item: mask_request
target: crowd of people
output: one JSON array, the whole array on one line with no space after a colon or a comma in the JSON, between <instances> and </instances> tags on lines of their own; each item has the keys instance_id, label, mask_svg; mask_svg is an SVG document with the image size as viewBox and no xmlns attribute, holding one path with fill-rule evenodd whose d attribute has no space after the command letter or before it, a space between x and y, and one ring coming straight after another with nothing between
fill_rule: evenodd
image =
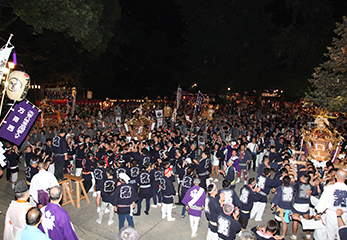
<instances>
[{"instance_id":1,"label":"crowd of people","mask_svg":"<svg viewBox=\"0 0 347 240\"><path fill-rule=\"evenodd\" d=\"M302 109L297 105L288 102L283 106L273 105L243 109L232 104L218 106L211 121L197 115L191 121L194 110L190 104L183 101L174 122L172 118L164 118L163 125L149 131L149 138L145 140L138 139L130 134L124 125L125 119L133 118L133 111L140 103L123 103L114 108L101 109L97 106L78 109L75 116L68 115L59 126L38 128L34 126L20 147L6 143L6 179L11 182L17 200L12 203L6 215L4 239L28 239L31 233L39 239L77 239L66 211L58 206L63 194L58 182L64 179L65 172L84 178L83 184L86 191L91 192L96 199L97 223L101 225L104 215L109 212L107 225L114 224L114 213L118 214L118 229L124 229L125 218L131 228L135 228L133 217L143 214L149 215L151 208L161 207L162 218L169 222L176 221L172 214L172 209L182 205L181 219L189 215L192 239L196 237L201 215L204 211L209 224L205 239L234 239L238 233L245 239L298 239L297 235L299 222L306 233L306 239L346 239L347 201L346 171L340 167L347 163L345 147L346 143L341 143L342 150L336 161L317 166L307 158L302 148L301 128L314 120L313 109ZM330 122L342 135L346 135L346 121L342 116ZM263 225L263 214L268 202L275 213L275 217ZM26 181L18 180L19 163L25 164ZM248 221L252 218L262 226L248 227ZM291 224L293 235L287 237L287 231ZM235 191L236 184L242 185L239 194ZM258 177L248 177L251 170ZM144 198L146 203L145 210L141 212ZM149 112L149 117L154 118L154 113ZM220 180L222 187L218 189L217 185Z\"/></svg>"}]
</instances>

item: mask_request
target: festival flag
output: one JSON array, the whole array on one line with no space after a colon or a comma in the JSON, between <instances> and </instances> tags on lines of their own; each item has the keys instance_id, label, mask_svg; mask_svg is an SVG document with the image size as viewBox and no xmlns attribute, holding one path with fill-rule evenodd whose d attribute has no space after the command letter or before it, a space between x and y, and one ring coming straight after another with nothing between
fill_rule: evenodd
<instances>
[{"instance_id":1,"label":"festival flag","mask_svg":"<svg viewBox=\"0 0 347 240\"><path fill-rule=\"evenodd\" d=\"M162 109L160 110L155 110L155 112L157 120L157 128L161 127L163 125L163 121L164 115L163 116L163 111Z\"/></svg>"},{"instance_id":2,"label":"festival flag","mask_svg":"<svg viewBox=\"0 0 347 240\"><path fill-rule=\"evenodd\" d=\"M73 105L72 97L72 93L70 90L67 94L67 106L70 107Z\"/></svg>"},{"instance_id":3,"label":"festival flag","mask_svg":"<svg viewBox=\"0 0 347 240\"><path fill-rule=\"evenodd\" d=\"M1 80L4 72L5 67L6 68L9 57L14 47L10 42L11 39L13 35L11 34L7 42L0 50L0 78Z\"/></svg>"},{"instance_id":4,"label":"festival flag","mask_svg":"<svg viewBox=\"0 0 347 240\"><path fill-rule=\"evenodd\" d=\"M72 93L70 90L67 94L67 112L66 113L68 114L70 110L70 108L71 108L73 104L72 97Z\"/></svg>"},{"instance_id":5,"label":"festival flag","mask_svg":"<svg viewBox=\"0 0 347 240\"><path fill-rule=\"evenodd\" d=\"M176 108L178 109L183 96L182 92L182 88L178 87L177 92L176 101L177 105L176 103Z\"/></svg>"},{"instance_id":6,"label":"festival flag","mask_svg":"<svg viewBox=\"0 0 347 240\"><path fill-rule=\"evenodd\" d=\"M71 109L72 117L75 113L76 105L77 92L75 87L73 87L72 90L72 96L73 100L72 105L72 111Z\"/></svg>"},{"instance_id":7,"label":"festival flag","mask_svg":"<svg viewBox=\"0 0 347 240\"><path fill-rule=\"evenodd\" d=\"M201 107L204 97L203 95L199 90L196 103L196 112L199 114L201 110Z\"/></svg>"},{"instance_id":8,"label":"festival flag","mask_svg":"<svg viewBox=\"0 0 347 240\"><path fill-rule=\"evenodd\" d=\"M7 115L2 122L2 125L0 129L0 137L9 141L18 146L21 144L27 135L31 127L34 123L37 117L40 110L34 105L28 101L24 100L11 107Z\"/></svg>"},{"instance_id":9,"label":"festival flag","mask_svg":"<svg viewBox=\"0 0 347 240\"><path fill-rule=\"evenodd\" d=\"M2 142L0 140L0 165L3 169L6 165L6 164L5 160L6 158L5 154L6 152L4 148L2 147L4 147Z\"/></svg>"},{"instance_id":10,"label":"festival flag","mask_svg":"<svg viewBox=\"0 0 347 240\"><path fill-rule=\"evenodd\" d=\"M173 112L172 116L172 120L175 124L176 120L177 114L179 106L183 96L182 90L183 89L179 87L177 88L176 103L176 107Z\"/></svg>"}]
</instances>

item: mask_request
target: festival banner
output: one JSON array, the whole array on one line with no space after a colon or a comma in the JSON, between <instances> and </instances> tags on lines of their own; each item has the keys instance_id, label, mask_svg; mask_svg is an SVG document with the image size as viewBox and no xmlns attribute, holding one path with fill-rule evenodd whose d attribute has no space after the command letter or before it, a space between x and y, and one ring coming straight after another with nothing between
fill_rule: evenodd
<instances>
[{"instance_id":1,"label":"festival banner","mask_svg":"<svg viewBox=\"0 0 347 240\"><path fill-rule=\"evenodd\" d=\"M179 87L177 88L176 103L176 108L173 110L172 119L173 122L176 122L177 113L179 108L179 106L183 96L182 90L183 89Z\"/></svg>"},{"instance_id":2,"label":"festival banner","mask_svg":"<svg viewBox=\"0 0 347 240\"><path fill-rule=\"evenodd\" d=\"M73 87L72 90L73 103L72 104L72 110L71 112L73 116L75 113L76 108L76 104L77 92L75 87Z\"/></svg>"},{"instance_id":3,"label":"festival banner","mask_svg":"<svg viewBox=\"0 0 347 240\"><path fill-rule=\"evenodd\" d=\"M155 110L155 112L157 120L157 128L161 127L163 124L164 115L163 114L163 110Z\"/></svg>"},{"instance_id":4,"label":"festival banner","mask_svg":"<svg viewBox=\"0 0 347 240\"><path fill-rule=\"evenodd\" d=\"M199 90L196 103L196 112L199 114L201 110L201 107L204 97L203 95Z\"/></svg>"},{"instance_id":5,"label":"festival banner","mask_svg":"<svg viewBox=\"0 0 347 240\"><path fill-rule=\"evenodd\" d=\"M66 114L69 114L70 110L70 107L71 109L73 103L72 102L72 93L73 92L69 91L67 93L67 107Z\"/></svg>"},{"instance_id":6,"label":"festival banner","mask_svg":"<svg viewBox=\"0 0 347 240\"><path fill-rule=\"evenodd\" d=\"M5 159L6 159L5 155L4 155L6 151L5 150L3 147L4 147L2 142L0 140L0 165L3 169L6 165Z\"/></svg>"},{"instance_id":7,"label":"festival banner","mask_svg":"<svg viewBox=\"0 0 347 240\"><path fill-rule=\"evenodd\" d=\"M9 141L18 146L21 144L27 135L31 127L34 123L38 115L39 111L36 106L32 105L29 101L24 100L12 106L7 117L7 118L3 120L2 125L0 129L0 137Z\"/></svg>"},{"instance_id":8,"label":"festival banner","mask_svg":"<svg viewBox=\"0 0 347 240\"><path fill-rule=\"evenodd\" d=\"M183 96L182 92L182 88L178 87L177 92L176 101L177 103L177 107L176 105L177 109L178 109Z\"/></svg>"},{"instance_id":9,"label":"festival banner","mask_svg":"<svg viewBox=\"0 0 347 240\"><path fill-rule=\"evenodd\" d=\"M11 34L7 42L0 50L0 78L1 80L4 72L5 67L6 68L9 57L14 47L10 42L11 39L13 35Z\"/></svg>"},{"instance_id":10,"label":"festival banner","mask_svg":"<svg viewBox=\"0 0 347 240\"><path fill-rule=\"evenodd\" d=\"M67 94L67 106L70 107L73 105L72 97L72 93L70 90Z\"/></svg>"}]
</instances>

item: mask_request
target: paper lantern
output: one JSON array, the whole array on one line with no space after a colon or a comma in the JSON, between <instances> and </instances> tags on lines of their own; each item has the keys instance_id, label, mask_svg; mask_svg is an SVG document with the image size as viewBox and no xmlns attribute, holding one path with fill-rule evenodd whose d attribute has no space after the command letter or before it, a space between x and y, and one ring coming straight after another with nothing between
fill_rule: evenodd
<instances>
[{"instance_id":1,"label":"paper lantern","mask_svg":"<svg viewBox=\"0 0 347 240\"><path fill-rule=\"evenodd\" d=\"M170 106L166 106L165 108L164 106L164 115L167 119L168 118L171 116L171 112L172 110Z\"/></svg>"},{"instance_id":2,"label":"paper lantern","mask_svg":"<svg viewBox=\"0 0 347 240\"><path fill-rule=\"evenodd\" d=\"M87 93L87 97L88 99L92 99L93 93L92 91L88 91Z\"/></svg>"},{"instance_id":3,"label":"paper lantern","mask_svg":"<svg viewBox=\"0 0 347 240\"><path fill-rule=\"evenodd\" d=\"M28 74L24 72L20 71L14 71L9 75L8 80L8 86L6 92L9 99L18 101L22 101L26 96L28 92L30 84L30 78Z\"/></svg>"}]
</instances>

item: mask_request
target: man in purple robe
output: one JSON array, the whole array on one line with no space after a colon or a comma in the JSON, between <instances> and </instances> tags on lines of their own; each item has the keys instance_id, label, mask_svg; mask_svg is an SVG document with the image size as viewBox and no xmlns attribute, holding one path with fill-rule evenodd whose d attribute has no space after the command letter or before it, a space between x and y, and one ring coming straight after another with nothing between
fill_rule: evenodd
<instances>
[{"instance_id":1,"label":"man in purple robe","mask_svg":"<svg viewBox=\"0 0 347 240\"><path fill-rule=\"evenodd\" d=\"M204 189L199 186L200 182L200 178L195 178L194 181L194 186L189 189L186 193L182 201L183 204L186 205L186 209L188 212L190 220L190 225L192 230L191 237L191 238L195 238L197 235L197 231L199 222L201 215L201 211L203 210L205 203L205 199L206 195Z\"/></svg>"},{"instance_id":2,"label":"man in purple robe","mask_svg":"<svg viewBox=\"0 0 347 240\"><path fill-rule=\"evenodd\" d=\"M60 207L59 203L62 198L62 188L59 186L55 186L49 189L49 194L50 202L46 207L41 208L42 214L42 220L41 224L39 228L52 240L78 240L71 223L70 218L66 210Z\"/></svg>"}]
</instances>

